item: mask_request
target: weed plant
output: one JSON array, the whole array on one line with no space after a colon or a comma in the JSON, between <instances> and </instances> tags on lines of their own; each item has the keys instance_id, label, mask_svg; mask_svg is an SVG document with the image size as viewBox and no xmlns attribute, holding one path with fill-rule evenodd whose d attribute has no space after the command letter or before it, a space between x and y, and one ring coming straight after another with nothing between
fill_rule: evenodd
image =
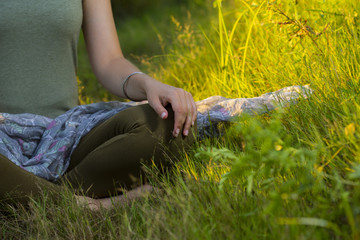
<instances>
[{"instance_id":1,"label":"weed plant","mask_svg":"<svg viewBox=\"0 0 360 240\"><path fill-rule=\"evenodd\" d=\"M1 225L2 238L45 239L360 239L360 211L360 125L359 83L360 75L360 2L355 0L329 1L316 0L302 1L254 1L240 0L226 1L216 0L215 2L203 1L207 12L198 23L196 13L198 9L190 9L188 14L181 18L171 17L173 37L170 42L158 32L162 54L141 58L142 67L153 76L165 82L189 90L197 101L215 94L227 97L253 97L288 86L309 84L314 93L307 99L299 99L298 103L261 116L241 116L228 127L222 137L200 140L191 152L185 153L182 161L176 163L172 171L159 177L156 169L148 169L150 182L163 190L131 204L95 213L75 205L70 193L64 194L62 202L56 204L45 200L31 202L30 210L14 209L2 216ZM82 96L81 101L90 103L99 97L95 95ZM114 99L108 95L104 100Z\"/></svg>"}]
</instances>

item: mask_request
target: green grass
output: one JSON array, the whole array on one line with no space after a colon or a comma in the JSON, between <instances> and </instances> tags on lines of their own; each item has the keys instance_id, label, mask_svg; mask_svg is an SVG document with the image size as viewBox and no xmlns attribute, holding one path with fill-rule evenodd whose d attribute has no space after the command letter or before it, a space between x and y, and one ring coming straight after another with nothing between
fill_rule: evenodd
<instances>
[{"instance_id":1,"label":"green grass","mask_svg":"<svg viewBox=\"0 0 360 240\"><path fill-rule=\"evenodd\" d=\"M58 205L45 200L33 202L29 211L15 210L3 218L0 224L2 238L45 239L261 239L360 239L360 125L359 83L360 75L360 4L357 0L327 1L280 1L270 4L266 1L222 1L217 0L215 8L206 8L207 14L196 16L198 9L191 9L189 16L169 18L166 30L159 27L156 36L161 36L162 41L158 40L160 52L149 50L153 56L140 58L140 67L153 76L167 83L184 88L192 93L197 100L213 95L222 95L228 97L252 97L290 85L310 84L314 92L310 98L299 103L266 115L253 117L243 116L226 129L226 134L222 137L200 141L166 177L156 179L156 169L149 170L150 178L155 186L161 187L163 191L126 206L120 206L113 210L96 213L77 207L69 192ZM101 89L86 92L89 102L101 99L113 99ZM142 29L139 21L136 28L120 31L125 35L137 34L129 32ZM79 72L80 80L90 73L86 70ZM89 82L81 83L87 88L94 88Z\"/></svg>"}]
</instances>

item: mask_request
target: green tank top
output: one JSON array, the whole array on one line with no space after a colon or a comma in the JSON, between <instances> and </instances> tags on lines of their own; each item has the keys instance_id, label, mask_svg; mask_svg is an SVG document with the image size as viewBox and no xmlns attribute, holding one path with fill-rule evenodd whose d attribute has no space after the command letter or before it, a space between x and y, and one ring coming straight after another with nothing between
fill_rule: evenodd
<instances>
[{"instance_id":1,"label":"green tank top","mask_svg":"<svg viewBox=\"0 0 360 240\"><path fill-rule=\"evenodd\" d=\"M15 113L33 113L53 117L57 116L77 105L77 87L76 76L77 54L77 45L82 22L82 0L0 0L0 112Z\"/></svg>"}]
</instances>

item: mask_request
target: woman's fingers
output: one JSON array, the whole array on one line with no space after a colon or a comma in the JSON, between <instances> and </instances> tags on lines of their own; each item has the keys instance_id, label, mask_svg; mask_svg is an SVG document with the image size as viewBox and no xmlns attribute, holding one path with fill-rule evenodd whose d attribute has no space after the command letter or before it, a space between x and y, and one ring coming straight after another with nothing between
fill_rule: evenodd
<instances>
[{"instance_id":1,"label":"woman's fingers","mask_svg":"<svg viewBox=\"0 0 360 240\"><path fill-rule=\"evenodd\" d=\"M186 119L187 113L186 105L186 101L183 97L182 89L176 89L174 94L171 95L170 102L172 106L174 113L174 125L173 136L176 137L180 134L181 129L183 129L183 126Z\"/></svg>"},{"instance_id":2,"label":"woman's fingers","mask_svg":"<svg viewBox=\"0 0 360 240\"><path fill-rule=\"evenodd\" d=\"M193 122L196 120L196 107L193 99L191 94L181 89L178 89L176 94L174 94L171 100L171 103L175 114L174 129L173 134L176 138L179 134L181 128L182 130L182 134L186 136L188 135Z\"/></svg>"},{"instance_id":3,"label":"woman's fingers","mask_svg":"<svg viewBox=\"0 0 360 240\"><path fill-rule=\"evenodd\" d=\"M183 131L183 135L188 136L190 129L193 124L192 125L193 120L193 116L197 114L194 113L193 104L193 100L192 95L188 92L184 92L185 97L184 97L186 100L187 114L184 125Z\"/></svg>"},{"instance_id":4,"label":"woman's fingers","mask_svg":"<svg viewBox=\"0 0 360 240\"><path fill-rule=\"evenodd\" d=\"M192 97L192 105L193 113L194 113L192 117L192 126L196 125L195 124L195 123L197 116L197 108L194 100L193 99Z\"/></svg>"}]
</instances>

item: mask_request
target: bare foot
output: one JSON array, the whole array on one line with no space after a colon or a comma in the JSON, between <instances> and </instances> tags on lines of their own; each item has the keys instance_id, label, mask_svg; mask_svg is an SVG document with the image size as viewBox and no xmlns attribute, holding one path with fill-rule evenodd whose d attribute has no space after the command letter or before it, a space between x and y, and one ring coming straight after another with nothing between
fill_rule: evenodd
<instances>
[{"instance_id":1,"label":"bare foot","mask_svg":"<svg viewBox=\"0 0 360 240\"><path fill-rule=\"evenodd\" d=\"M93 211L98 211L101 209L110 209L114 207L115 205L119 204L123 205L131 203L131 202L142 198L148 195L157 190L158 189L156 189L150 185L146 184L138 187L134 189L124 192L124 194L116 196L106 198L96 199L84 196L75 196L78 205L86 207Z\"/></svg>"},{"instance_id":2,"label":"bare foot","mask_svg":"<svg viewBox=\"0 0 360 240\"><path fill-rule=\"evenodd\" d=\"M100 202L96 199L90 198L90 197L75 195L75 198L78 205L82 207L88 208L93 211L99 211L100 209Z\"/></svg>"}]
</instances>

